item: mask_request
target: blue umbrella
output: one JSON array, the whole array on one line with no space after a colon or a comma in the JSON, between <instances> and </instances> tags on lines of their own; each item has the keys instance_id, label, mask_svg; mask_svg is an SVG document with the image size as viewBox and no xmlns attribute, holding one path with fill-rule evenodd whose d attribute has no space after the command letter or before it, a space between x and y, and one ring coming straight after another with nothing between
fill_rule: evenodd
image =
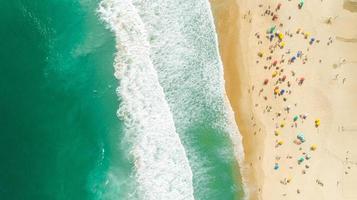
<instances>
[{"instance_id":1,"label":"blue umbrella","mask_svg":"<svg viewBox=\"0 0 357 200\"><path fill-rule=\"evenodd\" d=\"M306 141L304 136L303 133L301 133L297 135L297 137L302 143Z\"/></svg>"},{"instance_id":2,"label":"blue umbrella","mask_svg":"<svg viewBox=\"0 0 357 200\"><path fill-rule=\"evenodd\" d=\"M278 170L279 168L279 167L278 163L275 163L274 168L274 170Z\"/></svg>"}]
</instances>

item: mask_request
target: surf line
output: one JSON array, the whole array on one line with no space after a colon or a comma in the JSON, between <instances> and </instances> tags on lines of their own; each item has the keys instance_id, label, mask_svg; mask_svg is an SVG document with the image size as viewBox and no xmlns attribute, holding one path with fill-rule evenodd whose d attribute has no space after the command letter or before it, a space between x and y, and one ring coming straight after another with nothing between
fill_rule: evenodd
<instances>
[{"instance_id":1,"label":"surf line","mask_svg":"<svg viewBox=\"0 0 357 200\"><path fill-rule=\"evenodd\" d=\"M184 148L176 131L172 115L163 90L158 80L158 76L150 57L150 45L147 39L148 34L142 21L135 7L130 0L103 0L100 4L98 10L101 18L107 23L109 28L115 33L116 39L116 46L117 52L114 65L115 71L115 76L119 81L119 86L117 89L117 94L121 101L118 112L118 116L124 121L125 127L125 136L129 141L132 146L131 153L135 160L135 176L140 199L149 200L168 199L179 200L183 199L194 200L193 194L192 173Z\"/></svg>"},{"instance_id":2,"label":"surf line","mask_svg":"<svg viewBox=\"0 0 357 200\"><path fill-rule=\"evenodd\" d=\"M225 82L224 79L224 67L219 49L219 46L217 30L214 21L211 2L209 0L205 0L206 6L210 11L209 19L210 19L213 30L214 28L215 35L214 33L216 48L216 53L219 59L219 66L221 81L223 89L225 106L225 113L227 121L227 131L229 134L231 141L233 145L234 155L238 162L240 172L243 174L242 178L242 182L244 193L243 199L246 200L250 199L250 191L248 185L248 181L243 177L246 172L246 166L244 161L245 157L243 146L243 139L238 126L237 122L236 122L233 109L228 97L226 89L224 87Z\"/></svg>"}]
</instances>

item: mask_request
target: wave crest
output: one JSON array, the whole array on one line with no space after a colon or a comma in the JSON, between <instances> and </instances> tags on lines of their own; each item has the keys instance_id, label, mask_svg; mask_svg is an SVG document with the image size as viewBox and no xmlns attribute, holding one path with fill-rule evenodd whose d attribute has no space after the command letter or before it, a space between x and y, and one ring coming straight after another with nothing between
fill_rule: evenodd
<instances>
[{"instance_id":1,"label":"wave crest","mask_svg":"<svg viewBox=\"0 0 357 200\"><path fill-rule=\"evenodd\" d=\"M116 36L116 43L117 53L115 61L115 76L120 80L120 85L117 89L117 93L121 100L120 108L117 116L124 120L126 138L131 144L132 148L131 153L135 160L135 175L139 198L147 200L168 199L193 199L192 173L187 159L185 150L176 131L172 115L163 90L158 80L157 72L154 68L150 55L150 45L148 41L148 35L141 19L133 3L129 0L104 0L100 3L99 10L101 17L109 26Z\"/></svg>"}]
</instances>

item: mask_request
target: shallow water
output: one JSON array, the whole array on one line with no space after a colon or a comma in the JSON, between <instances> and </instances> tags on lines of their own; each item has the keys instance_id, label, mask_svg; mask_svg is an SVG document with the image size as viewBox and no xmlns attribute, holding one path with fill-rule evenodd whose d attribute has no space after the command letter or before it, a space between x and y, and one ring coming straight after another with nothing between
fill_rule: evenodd
<instances>
[{"instance_id":1,"label":"shallow water","mask_svg":"<svg viewBox=\"0 0 357 200\"><path fill-rule=\"evenodd\" d=\"M103 16L117 34L118 64L117 62L118 76L126 83L128 77L131 81L125 86L120 86L121 95L133 96L130 92L138 89L142 95L135 95L139 98L148 90L155 94L155 89L146 89L137 82L141 79L140 75L131 70L138 67L140 63L145 62L147 66L153 65L158 77L159 83L164 92L164 97L160 96L156 102L152 101L153 106L169 103L171 114L164 114L169 118L173 117L175 129L181 140L188 158L190 168L192 172L192 185L187 182L184 187L188 190L193 186L194 195L195 199L232 199L236 196L242 195L242 189L236 177L240 177L237 171L237 162L234 157L231 136L240 134L232 127L233 115L229 116L229 105L225 102L223 76L223 69L220 61L212 17L208 1L203 0L197 1L143 1L139 0L121 1L105 0ZM132 106L129 100L122 105L125 111ZM134 116L129 122L140 120L138 123L142 123L142 119L138 119ZM149 180L141 179L141 185L145 185ZM159 128L152 124L152 128L159 132ZM136 155L137 159L141 160L140 155ZM138 37L144 37L139 42ZM210 141L210 145L207 145L206 141ZM158 181L157 185L164 184ZM146 191L155 191L147 188ZM129 8L123 9L127 4ZM138 74L132 79L134 73ZM179 190L174 187L172 191ZM161 138L167 137L162 134ZM240 138L235 138L237 142ZM182 169L187 167L182 165Z\"/></svg>"}]
</instances>

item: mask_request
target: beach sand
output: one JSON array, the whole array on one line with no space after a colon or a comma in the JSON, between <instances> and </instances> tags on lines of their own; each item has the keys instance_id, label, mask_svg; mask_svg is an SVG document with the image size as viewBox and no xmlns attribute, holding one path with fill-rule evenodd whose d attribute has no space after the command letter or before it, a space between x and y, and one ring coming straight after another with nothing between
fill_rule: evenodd
<instances>
[{"instance_id":1,"label":"beach sand","mask_svg":"<svg viewBox=\"0 0 357 200\"><path fill-rule=\"evenodd\" d=\"M298 8L299 0L268 0L264 1L252 0L211 0L212 9L215 19L220 51L224 67L227 94L235 114L236 121L242 135L245 154L245 165L241 166L243 178L248 186L246 191L251 199L275 200L282 199L312 199L357 200L357 119L354 115L357 111L357 39L357 6L355 1L340 0L332 1L322 0L306 1L302 8ZM275 25L272 41L266 30ZM315 119L320 126L316 128ZM280 9L275 11L280 2ZM312 146L317 148L311 151ZM277 19L272 19L275 14ZM301 56L296 55L301 51ZM258 57L258 52L263 53Z\"/></svg>"}]
</instances>

